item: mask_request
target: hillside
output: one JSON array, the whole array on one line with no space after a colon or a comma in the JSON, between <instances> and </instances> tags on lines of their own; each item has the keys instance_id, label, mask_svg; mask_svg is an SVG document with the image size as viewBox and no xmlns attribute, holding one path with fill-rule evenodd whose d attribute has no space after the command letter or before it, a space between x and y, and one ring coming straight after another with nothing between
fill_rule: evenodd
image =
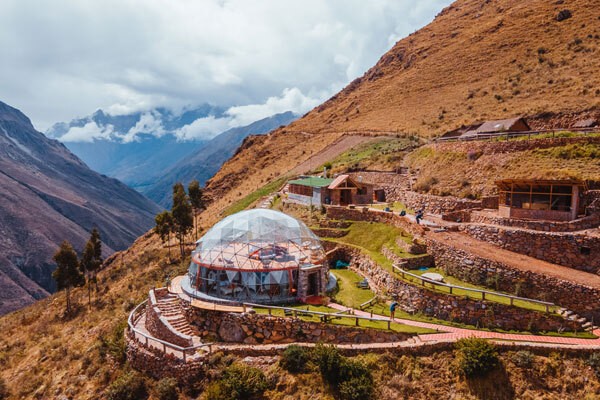
<instances>
[{"instance_id":1,"label":"hillside","mask_svg":"<svg viewBox=\"0 0 600 400\"><path fill-rule=\"evenodd\" d=\"M286 125L298 117L292 112L286 112L262 119L246 126L233 128L222 133L200 146L189 146L188 155L172 165L165 172L161 172L160 177L149 185L137 189L159 204L165 207L171 207L172 187L175 182L182 182L187 186L194 178L202 184L216 173L224 162L228 160L246 137L251 134L258 135L266 133L281 126Z\"/></svg>"},{"instance_id":2,"label":"hillside","mask_svg":"<svg viewBox=\"0 0 600 400\"><path fill-rule=\"evenodd\" d=\"M459 0L441 12L432 23L397 43L376 65L329 100L289 126L262 138L253 138L245 143L242 151L225 164L208 185L217 195L221 207L260 187L273 178L285 173L349 132L371 135L387 135L393 133L431 137L465 124L480 120L554 112L557 116L552 119L558 128L563 113L577 113L600 106L600 58L598 54L600 42L600 22L595 1L585 0L563 2L500 0L485 2L470 0ZM566 8L571 11L573 17L559 22L555 19L559 11Z\"/></svg>"},{"instance_id":3,"label":"hillside","mask_svg":"<svg viewBox=\"0 0 600 400\"><path fill-rule=\"evenodd\" d=\"M66 239L81 249L94 225L100 230L106 254L126 248L141 234L153 225L153 217L160 210L158 206L118 181L101 175L92 171L58 141L49 139L34 129L29 119L20 111L0 102L0 218L0 314L15 310L47 295L55 289L51 274L54 267L51 259L59 244Z\"/></svg>"}]
</instances>

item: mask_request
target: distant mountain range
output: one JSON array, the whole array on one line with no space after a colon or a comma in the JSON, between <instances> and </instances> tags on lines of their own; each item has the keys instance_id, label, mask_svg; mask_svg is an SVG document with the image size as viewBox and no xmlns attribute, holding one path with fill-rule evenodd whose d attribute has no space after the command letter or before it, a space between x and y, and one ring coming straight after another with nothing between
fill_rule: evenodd
<instances>
[{"instance_id":1,"label":"distant mountain range","mask_svg":"<svg viewBox=\"0 0 600 400\"><path fill-rule=\"evenodd\" d=\"M50 139L35 130L28 118L18 110L0 102L0 199L0 314L15 310L47 295L55 289L51 274L55 267L51 259L61 241L67 239L78 249L82 248L93 226L99 229L104 245L105 254L127 248L135 239L153 226L153 219L160 207L115 179L109 178L91 170L59 141Z\"/></svg>"},{"instance_id":2,"label":"distant mountain range","mask_svg":"<svg viewBox=\"0 0 600 400\"><path fill-rule=\"evenodd\" d=\"M192 124L196 120L209 117L222 118L224 109L206 104L178 114L164 108L158 108L145 112L137 112L125 115L111 115L99 110L87 117L75 119L68 123L62 122L55 124L46 132L47 136L60 140L92 169L108 176L116 178L133 188L138 189L157 179L163 171L210 140L214 135L206 134L202 136L182 139L181 129Z\"/></svg>"},{"instance_id":3,"label":"distant mountain range","mask_svg":"<svg viewBox=\"0 0 600 400\"><path fill-rule=\"evenodd\" d=\"M196 120L204 118L225 118L224 109L206 104L177 115L161 107L144 113L139 112L127 115L113 116L100 110L87 117L76 119L68 123L57 123L46 132L47 136L61 140L65 145L91 168L98 172L118 179L137 190L164 207L170 207L172 185L179 180L187 185L191 180L196 179L203 183L212 176L233 153L246 137L251 134L263 134L295 120L298 116L291 112L281 113L255 122L247 126L233 128L218 135L200 135L191 138L181 134L186 126L191 126Z\"/></svg>"},{"instance_id":4,"label":"distant mountain range","mask_svg":"<svg viewBox=\"0 0 600 400\"><path fill-rule=\"evenodd\" d=\"M176 182L183 182L186 186L192 179L197 179L202 184L216 173L224 162L228 160L242 143L245 138L252 134L264 134L283 125L286 125L298 118L298 115L288 111L255 122L247 126L234 128L222 133L203 145L198 147L162 174L161 178L149 186L141 188L141 192L159 204L165 207L170 207L171 201L172 185Z\"/></svg>"}]
</instances>

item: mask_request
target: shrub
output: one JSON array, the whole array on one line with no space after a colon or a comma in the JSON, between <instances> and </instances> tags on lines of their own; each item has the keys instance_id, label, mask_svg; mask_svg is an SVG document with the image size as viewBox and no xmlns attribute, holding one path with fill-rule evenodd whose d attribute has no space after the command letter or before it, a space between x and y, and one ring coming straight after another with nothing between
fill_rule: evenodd
<instances>
[{"instance_id":1,"label":"shrub","mask_svg":"<svg viewBox=\"0 0 600 400\"><path fill-rule=\"evenodd\" d=\"M282 368L292 373L298 373L306 371L308 360L309 362L309 357L306 349L300 346L296 345L292 345L287 347L283 353L281 358L279 362Z\"/></svg>"},{"instance_id":2,"label":"shrub","mask_svg":"<svg viewBox=\"0 0 600 400\"><path fill-rule=\"evenodd\" d=\"M363 377L349 379L341 383L338 388L341 400L365 400L372 399L374 394L374 388L373 381L364 375Z\"/></svg>"},{"instance_id":3,"label":"shrub","mask_svg":"<svg viewBox=\"0 0 600 400\"><path fill-rule=\"evenodd\" d=\"M491 343L484 339L472 337L461 339L456 343L457 352L456 353L456 365L459 372L467 377L484 376L498 365L499 361L495 346Z\"/></svg>"},{"instance_id":4,"label":"shrub","mask_svg":"<svg viewBox=\"0 0 600 400\"><path fill-rule=\"evenodd\" d=\"M177 390L177 380L173 378L166 378L159 380L154 389L156 396L158 400L177 400L179 397Z\"/></svg>"},{"instance_id":5,"label":"shrub","mask_svg":"<svg viewBox=\"0 0 600 400\"><path fill-rule=\"evenodd\" d=\"M9 392L7 387L6 386L5 382L1 377L0 379L0 400L3 400L8 398L10 393Z\"/></svg>"},{"instance_id":6,"label":"shrub","mask_svg":"<svg viewBox=\"0 0 600 400\"><path fill-rule=\"evenodd\" d=\"M596 376L596 377L600 379L600 353L596 352L595 352L588 358L587 363L593 370Z\"/></svg>"},{"instance_id":7,"label":"shrub","mask_svg":"<svg viewBox=\"0 0 600 400\"><path fill-rule=\"evenodd\" d=\"M340 381L340 375L343 359L336 347L332 345L330 346L319 344L315 348L315 362L324 380L333 385L337 385Z\"/></svg>"},{"instance_id":8,"label":"shrub","mask_svg":"<svg viewBox=\"0 0 600 400\"><path fill-rule=\"evenodd\" d=\"M208 386L203 397L207 400L240 400L258 398L268 387L268 382L263 372L259 369L242 364L234 363L223 371L222 378Z\"/></svg>"},{"instance_id":9,"label":"shrub","mask_svg":"<svg viewBox=\"0 0 600 400\"><path fill-rule=\"evenodd\" d=\"M511 359L515 365L521 368L529 368L533 365L534 357L533 353L529 351L524 350L522 351L518 351L512 355Z\"/></svg>"},{"instance_id":10,"label":"shrub","mask_svg":"<svg viewBox=\"0 0 600 400\"><path fill-rule=\"evenodd\" d=\"M133 400L148 399L148 394L147 388L143 377L135 371L130 371L123 374L109 386L105 397L109 400Z\"/></svg>"}]
</instances>

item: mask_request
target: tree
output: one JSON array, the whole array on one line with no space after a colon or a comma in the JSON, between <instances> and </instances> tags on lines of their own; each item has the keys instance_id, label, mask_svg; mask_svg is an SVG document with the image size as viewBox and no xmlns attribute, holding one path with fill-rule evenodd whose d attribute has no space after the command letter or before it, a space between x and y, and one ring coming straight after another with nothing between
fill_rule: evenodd
<instances>
[{"instance_id":1,"label":"tree","mask_svg":"<svg viewBox=\"0 0 600 400\"><path fill-rule=\"evenodd\" d=\"M62 243L53 258L57 265L56 269L52 275L57 284L58 290L66 289L66 313L71 314L70 288L82 285L84 282L84 278L79 269L79 263L78 258L71 244L66 240L62 242Z\"/></svg>"},{"instance_id":2,"label":"tree","mask_svg":"<svg viewBox=\"0 0 600 400\"><path fill-rule=\"evenodd\" d=\"M178 239L180 248L181 258L183 261L185 250L184 246L185 244L185 236L191 231L193 227L192 208L187 195L185 192L184 186L180 183L176 183L173 187L173 201L172 212L173 226L176 237Z\"/></svg>"},{"instance_id":3,"label":"tree","mask_svg":"<svg viewBox=\"0 0 600 400\"><path fill-rule=\"evenodd\" d=\"M90 238L86 244L81 258L80 265L81 272L84 273L87 279L88 289L88 303L91 304L91 284L94 283L96 291L98 293L97 272L100 268L103 262L102 253L102 245L99 232L97 228L93 228Z\"/></svg>"},{"instance_id":4,"label":"tree","mask_svg":"<svg viewBox=\"0 0 600 400\"><path fill-rule=\"evenodd\" d=\"M195 238L197 241L198 235L198 230L196 218L196 213L205 209L206 207L206 199L205 201L203 190L200 186L198 180L194 180L190 182L188 188L188 192L189 198L193 211L193 220L194 226Z\"/></svg>"},{"instance_id":5,"label":"tree","mask_svg":"<svg viewBox=\"0 0 600 400\"><path fill-rule=\"evenodd\" d=\"M164 211L156 215L155 220L156 225L155 230L156 234L159 235L162 242L167 244L169 260L171 259L170 244L170 235L173 229L173 222L172 215L169 211L165 210Z\"/></svg>"}]
</instances>

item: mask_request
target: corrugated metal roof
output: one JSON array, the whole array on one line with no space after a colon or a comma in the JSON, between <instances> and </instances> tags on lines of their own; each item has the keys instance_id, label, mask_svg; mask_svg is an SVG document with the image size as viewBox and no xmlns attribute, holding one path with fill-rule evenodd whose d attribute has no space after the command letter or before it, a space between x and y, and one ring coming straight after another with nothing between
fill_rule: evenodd
<instances>
[{"instance_id":1,"label":"corrugated metal roof","mask_svg":"<svg viewBox=\"0 0 600 400\"><path fill-rule=\"evenodd\" d=\"M330 178L314 177L308 177L306 178L298 179L289 181L288 183L297 185L313 187L325 187L329 185L334 181Z\"/></svg>"},{"instance_id":2,"label":"corrugated metal roof","mask_svg":"<svg viewBox=\"0 0 600 400\"><path fill-rule=\"evenodd\" d=\"M573 124L572 128L590 128L595 126L599 123L596 119L592 118L588 119L586 119L580 120Z\"/></svg>"},{"instance_id":3,"label":"corrugated metal roof","mask_svg":"<svg viewBox=\"0 0 600 400\"><path fill-rule=\"evenodd\" d=\"M506 131L510 130L512 126L522 119L522 117L516 117L514 118L501 120L487 121L482 124L476 129L466 132L466 134L473 134L490 133Z\"/></svg>"}]
</instances>

